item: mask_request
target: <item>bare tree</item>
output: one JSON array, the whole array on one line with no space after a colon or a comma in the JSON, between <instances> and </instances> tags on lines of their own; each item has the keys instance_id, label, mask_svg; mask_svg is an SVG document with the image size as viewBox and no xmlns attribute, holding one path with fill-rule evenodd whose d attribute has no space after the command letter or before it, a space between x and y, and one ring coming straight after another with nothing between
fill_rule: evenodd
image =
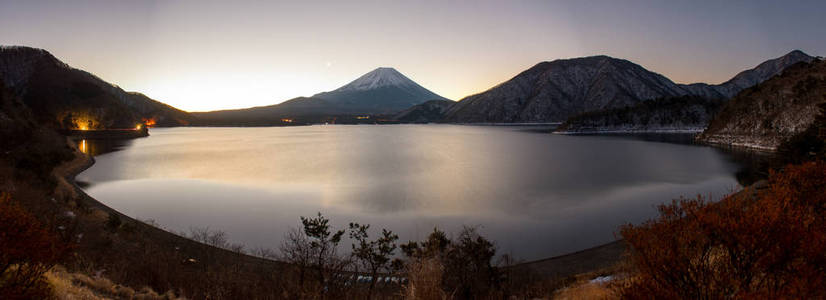
<instances>
[{"instance_id":1,"label":"bare tree","mask_svg":"<svg viewBox=\"0 0 826 300\"><path fill-rule=\"evenodd\" d=\"M349 223L350 232L350 236L356 243L352 245L352 255L370 272L371 280L368 292L368 299L371 295L376 283L379 272L383 270L389 270L390 263L393 253L397 247L395 242L399 237L391 231L382 228L382 235L377 239L373 241L369 241L368 232L370 225L361 225L357 223Z\"/></svg>"},{"instance_id":2,"label":"bare tree","mask_svg":"<svg viewBox=\"0 0 826 300\"><path fill-rule=\"evenodd\" d=\"M336 271L341 271L343 260L338 257L337 248L345 232L344 230L332 231L327 218L318 213L317 217L300 217L304 229L290 231L286 236L281 248L282 254L285 260L292 263L299 268L299 278L300 286L304 285L307 275L307 270L312 269L318 282L323 285L327 284L330 278L330 274Z\"/></svg>"}]
</instances>

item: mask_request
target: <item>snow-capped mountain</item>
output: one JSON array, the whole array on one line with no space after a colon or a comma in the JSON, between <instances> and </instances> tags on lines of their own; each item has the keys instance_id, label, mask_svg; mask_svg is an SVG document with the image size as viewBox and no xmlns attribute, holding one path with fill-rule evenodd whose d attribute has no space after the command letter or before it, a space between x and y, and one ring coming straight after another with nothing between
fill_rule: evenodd
<instances>
[{"instance_id":1,"label":"snow-capped mountain","mask_svg":"<svg viewBox=\"0 0 826 300\"><path fill-rule=\"evenodd\" d=\"M430 100L448 100L421 86L393 68L384 68L378 68L335 90L317 94L311 97L300 97L288 100L279 104L252 108L195 113L205 124L242 124L247 125L276 124L280 122L282 118L292 118L305 119L309 122L316 122L327 117L350 115L375 114L386 114L395 113Z\"/></svg>"},{"instance_id":2,"label":"snow-capped mountain","mask_svg":"<svg viewBox=\"0 0 826 300\"><path fill-rule=\"evenodd\" d=\"M382 67L376 69L361 76L355 80L333 91L316 94L311 98L319 98L340 106L346 111L361 113L390 113L400 111L429 100L446 100L446 99L428 90L405 76L393 68Z\"/></svg>"},{"instance_id":3,"label":"snow-capped mountain","mask_svg":"<svg viewBox=\"0 0 826 300\"><path fill-rule=\"evenodd\" d=\"M386 86L394 86L414 88L420 87L420 86L393 68L385 67L380 67L365 74L344 86L343 86L333 91L335 92L350 91L362 91L374 89Z\"/></svg>"}]
</instances>

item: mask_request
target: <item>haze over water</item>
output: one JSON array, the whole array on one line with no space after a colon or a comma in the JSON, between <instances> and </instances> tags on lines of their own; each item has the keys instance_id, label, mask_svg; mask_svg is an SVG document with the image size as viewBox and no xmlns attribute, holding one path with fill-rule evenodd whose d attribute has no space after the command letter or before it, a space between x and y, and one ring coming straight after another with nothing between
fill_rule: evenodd
<instances>
[{"instance_id":1,"label":"haze over water","mask_svg":"<svg viewBox=\"0 0 826 300\"><path fill-rule=\"evenodd\" d=\"M349 222L370 223L373 229L387 228L400 234L401 241L424 238L435 226L456 234L463 225L478 226L482 234L496 242L500 253L509 253L523 259L538 259L574 251L612 241L619 224L638 222L656 215L656 205L678 197L702 194L717 198L740 188L734 175L739 167L729 155L711 147L655 142L611 136L563 136L526 131L524 127L494 127L443 125L380 125L249 128L189 128L151 129L151 137L134 140L121 150L97 156L95 165L76 179L92 184L85 191L100 201L134 218L155 220L159 225L175 231L187 231L191 227L206 227L226 231L231 240L253 246L277 248L286 230L299 225L299 217L322 212L340 229Z\"/></svg>"}]
</instances>

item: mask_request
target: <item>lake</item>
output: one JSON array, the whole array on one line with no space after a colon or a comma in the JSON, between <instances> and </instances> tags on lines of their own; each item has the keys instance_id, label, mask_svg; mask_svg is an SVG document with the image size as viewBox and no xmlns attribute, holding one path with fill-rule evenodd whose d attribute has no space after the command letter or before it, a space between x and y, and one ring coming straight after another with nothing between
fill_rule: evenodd
<instances>
[{"instance_id":1,"label":"lake","mask_svg":"<svg viewBox=\"0 0 826 300\"><path fill-rule=\"evenodd\" d=\"M321 126L246 128L152 128L150 137L121 142L110 152L97 155L95 165L77 176L91 196L125 214L143 220L153 219L160 226L180 233L199 226L225 231L231 240L252 247L277 248L286 231L299 226L299 217L323 213L340 229L350 222L371 223L374 235L383 227L398 233L402 241L423 239L436 227L455 234L464 226L473 226L496 243L499 252L530 260L562 254L613 241L619 225L640 222L656 215L656 205L681 196L710 195L714 200L741 188L736 175L745 168L738 156L718 149L682 142L671 135L664 139L617 136L568 136L549 134L547 128L499 126L427 125ZM87 141L84 147L99 149L99 142Z\"/></svg>"}]
</instances>

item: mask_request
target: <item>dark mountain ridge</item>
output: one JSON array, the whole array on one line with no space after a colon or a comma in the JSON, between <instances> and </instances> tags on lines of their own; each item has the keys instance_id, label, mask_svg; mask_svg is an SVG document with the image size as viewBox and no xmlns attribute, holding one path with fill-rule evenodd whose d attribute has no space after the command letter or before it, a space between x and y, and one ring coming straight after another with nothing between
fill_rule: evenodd
<instances>
[{"instance_id":1,"label":"dark mountain ridge","mask_svg":"<svg viewBox=\"0 0 826 300\"><path fill-rule=\"evenodd\" d=\"M0 50L0 80L26 104L38 121L53 128L68 129L86 128L91 129L122 128L133 128L138 124L153 123L157 126L176 126L189 124L193 119L188 113L154 100L140 93L127 92L87 72L70 67L45 50L18 46L2 46Z\"/></svg>"},{"instance_id":2,"label":"dark mountain ridge","mask_svg":"<svg viewBox=\"0 0 826 300\"><path fill-rule=\"evenodd\" d=\"M794 50L783 56L763 62L754 68L743 71L739 73L729 80L718 85L711 85L703 83L698 83L683 85L691 94L713 99L731 98L741 91L760 83L780 73L786 68L799 62L811 62L814 58L799 50Z\"/></svg>"}]
</instances>

